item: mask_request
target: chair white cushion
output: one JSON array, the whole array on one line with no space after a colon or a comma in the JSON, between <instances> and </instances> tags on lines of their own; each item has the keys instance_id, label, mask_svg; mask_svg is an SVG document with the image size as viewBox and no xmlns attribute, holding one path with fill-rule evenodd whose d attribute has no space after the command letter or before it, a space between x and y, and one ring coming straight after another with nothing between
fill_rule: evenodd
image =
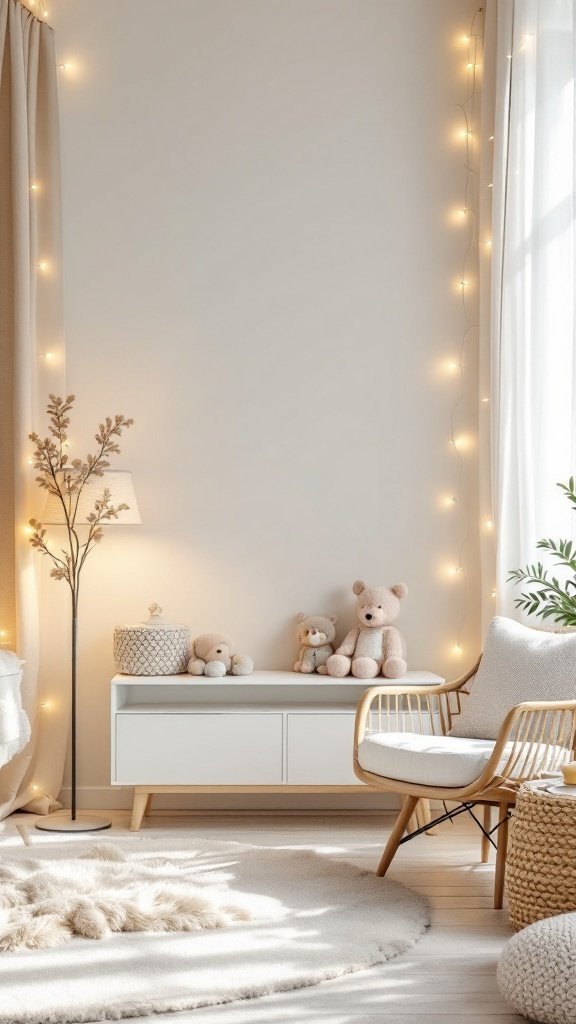
<instances>
[{"instance_id":1,"label":"chair white cushion","mask_svg":"<svg viewBox=\"0 0 576 1024\"><path fill-rule=\"evenodd\" d=\"M459 788L469 785L481 775L494 749L495 741L489 740L449 736L432 736L413 733L387 732L367 735L359 745L358 762L363 769L377 775L401 781L431 786ZM533 774L537 774L553 763L560 749L542 744L539 749ZM509 757L513 744L509 742L506 746L498 768L503 768ZM521 770L523 759L521 755L517 762L517 769ZM570 758L568 752L564 752L566 760Z\"/></svg>"},{"instance_id":2,"label":"chair white cushion","mask_svg":"<svg viewBox=\"0 0 576 1024\"><path fill-rule=\"evenodd\" d=\"M556 634L529 628L504 617L495 617L490 624L483 655L469 696L464 704L462 714L455 719L450 735L454 737L469 737L481 739L496 739L507 712L516 705L525 701L558 701L576 698L576 634Z\"/></svg>"}]
</instances>

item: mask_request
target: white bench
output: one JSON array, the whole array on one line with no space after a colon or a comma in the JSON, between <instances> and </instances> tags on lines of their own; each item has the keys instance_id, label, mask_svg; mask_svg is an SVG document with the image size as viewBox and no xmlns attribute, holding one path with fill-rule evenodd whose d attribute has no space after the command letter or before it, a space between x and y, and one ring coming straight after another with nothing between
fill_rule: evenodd
<instances>
[{"instance_id":1,"label":"white bench","mask_svg":"<svg viewBox=\"0 0 576 1024\"><path fill-rule=\"evenodd\" d=\"M131 830L138 830L154 793L282 793L367 792L367 787L354 776L352 760L355 709L359 699L372 680L341 679L281 671L256 671L251 676L219 679L195 678L187 675L140 677L117 674L112 681L111 784L135 787ZM410 671L401 679L402 685L438 685L445 680L431 672Z\"/></svg>"}]
</instances>

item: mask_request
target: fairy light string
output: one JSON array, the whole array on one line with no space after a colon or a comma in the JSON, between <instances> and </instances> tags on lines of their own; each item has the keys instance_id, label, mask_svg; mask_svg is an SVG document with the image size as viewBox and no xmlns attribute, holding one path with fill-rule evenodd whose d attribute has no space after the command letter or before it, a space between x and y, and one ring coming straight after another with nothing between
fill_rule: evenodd
<instances>
[{"instance_id":1,"label":"fairy light string","mask_svg":"<svg viewBox=\"0 0 576 1024\"><path fill-rule=\"evenodd\" d=\"M479 80L482 69L484 33L484 8L478 8L472 18L469 31L461 40L466 47L466 72L469 77L466 95L462 102L457 103L462 125L459 135L464 145L464 174L462 203L459 212L459 223L464 225L465 236L459 274L456 286L464 322L456 360L451 363L451 370L457 374L454 398L449 417L449 444L456 463L455 476L450 495L444 505L457 511L460 535L456 545L456 559L448 574L450 578L460 583L457 627L452 646L452 654L459 657L463 652L463 638L468 612L469 580L465 562L465 555L470 536L470 507L465 495L465 451L473 446L471 437L460 429L461 414L466 396L466 376L467 358L471 341L478 333L478 300L471 298L478 275L479 238L478 233L478 173L475 160L477 153L476 139L479 121Z\"/></svg>"}]
</instances>

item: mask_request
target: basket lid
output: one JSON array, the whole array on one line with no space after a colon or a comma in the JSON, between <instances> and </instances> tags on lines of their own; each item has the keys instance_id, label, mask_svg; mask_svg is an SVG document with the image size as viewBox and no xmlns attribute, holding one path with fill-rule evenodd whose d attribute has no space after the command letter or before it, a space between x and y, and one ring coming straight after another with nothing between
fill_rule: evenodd
<instances>
[{"instance_id":1,"label":"basket lid","mask_svg":"<svg viewBox=\"0 0 576 1024\"><path fill-rule=\"evenodd\" d=\"M141 629L146 628L158 630L173 630L187 628L183 624L171 623L167 622L161 615L163 609L156 601L147 607L150 613L149 618L133 625L126 625L115 628L120 629Z\"/></svg>"}]
</instances>

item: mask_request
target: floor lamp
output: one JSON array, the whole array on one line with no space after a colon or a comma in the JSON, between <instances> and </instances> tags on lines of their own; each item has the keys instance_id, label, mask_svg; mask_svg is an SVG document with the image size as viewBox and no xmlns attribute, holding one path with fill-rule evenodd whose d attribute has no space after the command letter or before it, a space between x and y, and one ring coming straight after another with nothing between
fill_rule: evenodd
<instances>
[{"instance_id":1,"label":"floor lamp","mask_svg":"<svg viewBox=\"0 0 576 1024\"><path fill-rule=\"evenodd\" d=\"M49 525L63 527L67 530L69 543L80 554L75 579L75 586L70 586L71 592L71 809L69 814L60 812L42 818L35 824L38 830L53 832L89 832L103 830L111 827L111 821L101 817L77 815L77 660L78 638L78 605L80 574L83 565L82 554L83 546L86 553L92 548L85 548L86 542L77 531L78 526L84 527L88 535L101 527L132 525L141 524L141 519L133 488L131 473L126 471L105 469L98 475L91 476L83 485L77 500L72 501L74 520L70 531L70 503L67 509L58 493L49 491L44 515L41 523L34 520L29 521L33 532L31 539L34 546L54 558L44 539L44 526ZM55 578L68 579L61 570L57 567L51 571ZM113 514L101 515L104 502L104 510L114 509ZM56 477L67 470L56 470ZM99 516L96 528L94 521L95 514ZM99 533L95 543L102 538Z\"/></svg>"}]
</instances>

